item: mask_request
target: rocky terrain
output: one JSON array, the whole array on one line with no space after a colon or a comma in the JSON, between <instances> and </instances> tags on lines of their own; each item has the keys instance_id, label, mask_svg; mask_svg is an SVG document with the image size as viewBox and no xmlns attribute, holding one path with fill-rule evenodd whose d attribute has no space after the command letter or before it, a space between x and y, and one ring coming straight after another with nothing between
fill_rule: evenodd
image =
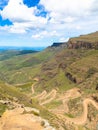
<instances>
[{"instance_id":1,"label":"rocky terrain","mask_svg":"<svg viewBox=\"0 0 98 130\"><path fill-rule=\"evenodd\" d=\"M0 120L0 130L8 130L6 129L13 130L33 130L31 129L36 130L48 130L46 129L52 130L56 130L52 127L51 127L47 120L43 119L40 117L30 113L30 112L34 111L38 112L38 110L31 108L27 107L29 108L20 108L22 107L18 108L20 107L16 108L12 110L6 110L2 116L2 118Z\"/></svg>"},{"instance_id":2,"label":"rocky terrain","mask_svg":"<svg viewBox=\"0 0 98 130\"><path fill-rule=\"evenodd\" d=\"M71 48L74 49L84 48L85 49L98 49L98 32L97 32L90 34L86 35L82 35L76 38L71 38L68 42L68 46L71 50Z\"/></svg>"}]
</instances>

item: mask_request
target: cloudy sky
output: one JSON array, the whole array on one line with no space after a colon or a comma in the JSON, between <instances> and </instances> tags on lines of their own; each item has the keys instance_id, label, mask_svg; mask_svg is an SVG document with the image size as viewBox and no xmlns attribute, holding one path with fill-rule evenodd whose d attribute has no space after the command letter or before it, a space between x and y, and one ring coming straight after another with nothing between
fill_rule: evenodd
<instances>
[{"instance_id":1,"label":"cloudy sky","mask_svg":"<svg viewBox=\"0 0 98 130\"><path fill-rule=\"evenodd\" d=\"M60 42L66 41L71 37L77 36L83 34L92 33L90 32L98 31L98 0L0 0L0 46L46 46L50 45L54 42Z\"/></svg>"}]
</instances>

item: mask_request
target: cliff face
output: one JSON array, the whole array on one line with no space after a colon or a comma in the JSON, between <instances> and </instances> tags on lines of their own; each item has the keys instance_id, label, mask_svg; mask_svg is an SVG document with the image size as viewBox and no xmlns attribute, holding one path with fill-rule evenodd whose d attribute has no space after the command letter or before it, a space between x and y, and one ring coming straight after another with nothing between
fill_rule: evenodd
<instances>
[{"instance_id":1,"label":"cliff face","mask_svg":"<svg viewBox=\"0 0 98 130\"><path fill-rule=\"evenodd\" d=\"M96 44L84 41L77 41L69 40L68 44L69 42L68 48L71 49L69 48L74 49L84 48L87 49L97 49L98 47L98 43L96 43Z\"/></svg>"},{"instance_id":2,"label":"cliff face","mask_svg":"<svg viewBox=\"0 0 98 130\"><path fill-rule=\"evenodd\" d=\"M81 48L88 49L98 49L98 32L97 32L90 34L86 35L82 35L78 37L74 38L71 38L68 42L68 48L71 49L77 49Z\"/></svg>"},{"instance_id":3,"label":"cliff face","mask_svg":"<svg viewBox=\"0 0 98 130\"><path fill-rule=\"evenodd\" d=\"M67 47L67 42L60 42L56 43L54 43L50 46L53 47Z\"/></svg>"},{"instance_id":4,"label":"cliff face","mask_svg":"<svg viewBox=\"0 0 98 130\"><path fill-rule=\"evenodd\" d=\"M50 46L53 47L57 47L65 43L62 43L64 42L60 43L54 43Z\"/></svg>"}]
</instances>

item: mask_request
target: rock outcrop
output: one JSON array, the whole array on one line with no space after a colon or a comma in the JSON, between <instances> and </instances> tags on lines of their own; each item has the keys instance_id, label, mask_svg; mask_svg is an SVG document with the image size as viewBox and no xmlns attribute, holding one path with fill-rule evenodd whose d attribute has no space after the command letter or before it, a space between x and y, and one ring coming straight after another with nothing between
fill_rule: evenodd
<instances>
[{"instance_id":1,"label":"rock outcrop","mask_svg":"<svg viewBox=\"0 0 98 130\"><path fill-rule=\"evenodd\" d=\"M54 43L50 46L53 47L67 47L67 42L56 42L58 43Z\"/></svg>"},{"instance_id":2,"label":"rock outcrop","mask_svg":"<svg viewBox=\"0 0 98 130\"><path fill-rule=\"evenodd\" d=\"M68 44L68 48L71 49L77 49L81 48L86 49L98 49L98 32L94 32L96 33L92 33L87 35L82 35L78 37L69 39Z\"/></svg>"},{"instance_id":3,"label":"rock outcrop","mask_svg":"<svg viewBox=\"0 0 98 130\"><path fill-rule=\"evenodd\" d=\"M54 43L50 46L53 47L57 47L65 43L61 42L59 43Z\"/></svg>"},{"instance_id":4,"label":"rock outcrop","mask_svg":"<svg viewBox=\"0 0 98 130\"><path fill-rule=\"evenodd\" d=\"M0 130L54 130L56 129L52 127L47 120L44 119L39 116L37 116L33 114L27 113L27 111L29 112L33 110L34 110L36 109L26 107L25 109L21 108L16 108L12 110L6 110L0 119Z\"/></svg>"}]
</instances>

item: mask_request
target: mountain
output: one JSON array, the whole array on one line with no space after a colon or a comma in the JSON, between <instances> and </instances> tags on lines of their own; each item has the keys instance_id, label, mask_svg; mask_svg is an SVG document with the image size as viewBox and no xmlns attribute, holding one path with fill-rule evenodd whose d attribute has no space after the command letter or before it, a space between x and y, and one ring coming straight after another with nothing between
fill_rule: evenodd
<instances>
[{"instance_id":1,"label":"mountain","mask_svg":"<svg viewBox=\"0 0 98 130\"><path fill-rule=\"evenodd\" d=\"M34 111L36 115L41 117L47 119L52 126L57 130L75 130L73 129L82 130L96 130L98 118L98 52L97 48L98 38L98 32L95 33L84 35L74 38L69 39L68 43L54 43L43 51L35 53L27 53L23 54L18 52L13 53L13 56L9 55L13 52L6 53L2 52L0 54L0 79L2 80L0 84L0 96L1 100L6 101L14 102L22 105L23 108L28 107L35 108L40 111L40 115ZM2 109L1 114L5 111L6 108L11 109L16 106L8 104L0 104ZM42 121L42 125L44 124Z\"/></svg>"}]
</instances>

